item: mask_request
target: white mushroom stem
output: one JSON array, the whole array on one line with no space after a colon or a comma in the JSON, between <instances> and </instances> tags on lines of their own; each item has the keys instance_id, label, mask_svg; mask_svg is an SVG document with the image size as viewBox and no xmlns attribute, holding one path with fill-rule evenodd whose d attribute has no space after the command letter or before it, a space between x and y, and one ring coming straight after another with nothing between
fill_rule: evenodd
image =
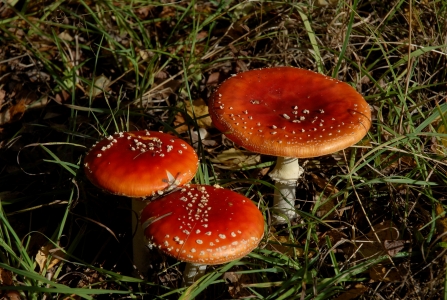
<instances>
[{"instance_id":1,"label":"white mushroom stem","mask_svg":"<svg viewBox=\"0 0 447 300\"><path fill-rule=\"evenodd\" d=\"M299 166L297 158L287 157L278 157L276 165L269 175L275 182L274 203L274 213L273 218L274 224L281 224L288 223L286 217L290 220L294 219L297 215L295 211L294 202L296 198L296 183L304 171L302 167Z\"/></svg>"},{"instance_id":2,"label":"white mushroom stem","mask_svg":"<svg viewBox=\"0 0 447 300\"><path fill-rule=\"evenodd\" d=\"M135 234L133 238L132 246L133 252L133 262L137 269L140 274L144 274L147 272L149 265L149 251L145 237L144 232L139 220L141 212L148 203L137 198L132 198L132 230L136 230Z\"/></svg>"},{"instance_id":3,"label":"white mushroom stem","mask_svg":"<svg viewBox=\"0 0 447 300\"><path fill-rule=\"evenodd\" d=\"M186 265L185 269L183 273L183 286L188 287L186 286L191 286L195 281L202 277L205 273L207 265L194 263L186 263Z\"/></svg>"}]
</instances>

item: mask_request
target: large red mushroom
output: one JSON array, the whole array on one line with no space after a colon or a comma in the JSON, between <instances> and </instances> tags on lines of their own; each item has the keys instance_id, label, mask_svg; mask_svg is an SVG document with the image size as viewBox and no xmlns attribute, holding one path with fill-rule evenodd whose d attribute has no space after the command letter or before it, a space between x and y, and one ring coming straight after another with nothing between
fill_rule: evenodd
<instances>
[{"instance_id":1,"label":"large red mushroom","mask_svg":"<svg viewBox=\"0 0 447 300\"><path fill-rule=\"evenodd\" d=\"M209 111L214 125L235 143L257 153L279 156L276 166L270 175L276 182L274 206L276 211L275 222L282 223L296 216L294 205L296 182L303 170L298 166L298 158L309 158L329 154L351 146L363 138L371 126L371 114L369 106L361 95L348 84L315 72L292 67L274 67L243 72L228 79L214 92L209 104Z\"/></svg>"},{"instance_id":2,"label":"large red mushroom","mask_svg":"<svg viewBox=\"0 0 447 300\"><path fill-rule=\"evenodd\" d=\"M132 209L138 213L148 204L140 199L156 195L161 195L165 192L189 182L194 177L198 167L198 158L193 148L181 139L165 133L144 130L142 131L121 132L110 136L94 145L87 154L84 160L84 168L87 178L96 186L110 193L123 196L132 197ZM133 215L133 226L137 228L133 243L134 263L141 272L146 270L147 252L141 228L138 224L137 216Z\"/></svg>"},{"instance_id":3,"label":"large red mushroom","mask_svg":"<svg viewBox=\"0 0 447 300\"><path fill-rule=\"evenodd\" d=\"M141 213L141 220L145 233L150 245L181 261L188 262L184 275L185 284L188 285L201 276L204 269L199 266L221 264L243 257L257 247L264 234L264 221L263 216L255 204L248 198L232 191L215 186L197 185L187 185L178 190L148 204Z\"/></svg>"}]
</instances>

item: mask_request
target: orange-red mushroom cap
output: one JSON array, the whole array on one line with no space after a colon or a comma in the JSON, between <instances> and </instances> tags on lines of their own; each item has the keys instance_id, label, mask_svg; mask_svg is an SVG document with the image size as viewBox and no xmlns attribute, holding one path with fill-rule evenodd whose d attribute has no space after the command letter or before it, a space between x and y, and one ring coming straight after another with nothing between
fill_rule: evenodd
<instances>
[{"instance_id":1,"label":"orange-red mushroom cap","mask_svg":"<svg viewBox=\"0 0 447 300\"><path fill-rule=\"evenodd\" d=\"M197 185L187 185L181 189L149 203L142 212L141 220L145 235L151 245L158 248L165 253L182 261L212 265L225 263L243 257L257 247L264 234L264 220L261 213L253 202L244 196L226 189L211 186Z\"/></svg>"},{"instance_id":2,"label":"orange-red mushroom cap","mask_svg":"<svg viewBox=\"0 0 447 300\"><path fill-rule=\"evenodd\" d=\"M198 158L193 148L184 141L169 134L145 130L141 131L123 132L112 135L93 146L84 159L85 174L93 184L111 193L131 197L144 197L153 195L173 186L182 185L189 182L194 176L198 167Z\"/></svg>"},{"instance_id":3,"label":"orange-red mushroom cap","mask_svg":"<svg viewBox=\"0 0 447 300\"><path fill-rule=\"evenodd\" d=\"M307 70L290 67L275 67L249 71L237 74L223 82L213 95L209 105L209 111L215 126L234 142L254 152L278 156L305 158L329 154L348 147L356 143L365 136L371 125L371 114L369 106L361 95L353 88L344 82Z\"/></svg>"}]
</instances>

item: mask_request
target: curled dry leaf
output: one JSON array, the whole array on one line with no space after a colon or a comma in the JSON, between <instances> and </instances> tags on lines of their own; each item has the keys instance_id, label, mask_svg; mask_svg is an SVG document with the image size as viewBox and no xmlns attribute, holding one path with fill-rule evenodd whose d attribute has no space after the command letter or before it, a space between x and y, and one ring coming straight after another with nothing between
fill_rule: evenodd
<instances>
[{"instance_id":1,"label":"curled dry leaf","mask_svg":"<svg viewBox=\"0 0 447 300\"><path fill-rule=\"evenodd\" d=\"M372 229L356 244L358 251L363 258L367 259L381 255L389 254L391 257L394 256L402 250L406 241L402 240L399 240L399 232L395 225L392 221L385 221L375 225L374 224ZM401 272L397 270L389 264L379 264L371 267L368 271L371 279L378 281L393 282L401 280ZM349 251L355 251L352 247ZM376 234L379 240L376 239Z\"/></svg>"},{"instance_id":2,"label":"curled dry leaf","mask_svg":"<svg viewBox=\"0 0 447 300\"><path fill-rule=\"evenodd\" d=\"M136 15L141 19L143 20L147 18L148 17L151 10L152 10L153 6L141 6L135 9L135 11Z\"/></svg>"},{"instance_id":3,"label":"curled dry leaf","mask_svg":"<svg viewBox=\"0 0 447 300\"><path fill-rule=\"evenodd\" d=\"M210 86L217 86L219 83L221 79L220 73L219 72L215 72L211 74L210 74L207 80L206 84Z\"/></svg>"},{"instance_id":4,"label":"curled dry leaf","mask_svg":"<svg viewBox=\"0 0 447 300\"><path fill-rule=\"evenodd\" d=\"M228 285L228 291L230 295L233 299L238 299L251 296L251 293L247 289L242 286L245 284L250 284L250 277L246 274L240 274L236 272L225 272L223 276L223 278Z\"/></svg>"},{"instance_id":5,"label":"curled dry leaf","mask_svg":"<svg viewBox=\"0 0 447 300\"><path fill-rule=\"evenodd\" d=\"M359 252L363 257L368 258L378 255L383 255L387 250L384 245L384 241L388 241L389 245L391 245L391 242L397 240L399 236L398 230L392 221L385 221L372 226L374 227L363 237L361 242L356 245L360 248ZM376 234L380 241L380 242L376 239ZM399 252L394 251L394 255Z\"/></svg>"},{"instance_id":6,"label":"curled dry leaf","mask_svg":"<svg viewBox=\"0 0 447 300\"><path fill-rule=\"evenodd\" d=\"M2 110L0 113L0 126L20 120L25 112L27 105L26 106L26 101L23 99L19 100L19 101L7 108Z\"/></svg>"},{"instance_id":7,"label":"curled dry leaf","mask_svg":"<svg viewBox=\"0 0 447 300\"><path fill-rule=\"evenodd\" d=\"M269 234L268 239L269 243L266 244L266 249L280 253L289 257L294 257L295 255L301 258L304 254L304 247L302 247L299 241L295 240L296 241L291 241L289 236L278 235L275 227L269 227ZM309 255L313 255L312 251ZM295 253L294 251L295 248Z\"/></svg>"},{"instance_id":8,"label":"curled dry leaf","mask_svg":"<svg viewBox=\"0 0 447 300\"><path fill-rule=\"evenodd\" d=\"M199 147L198 146L199 138L203 146L212 147L213 147L217 146L217 142L215 140L209 139L208 140L209 134L207 130L203 128L199 128L199 130L195 131L191 129L190 131L192 142L192 146L195 148Z\"/></svg>"},{"instance_id":9,"label":"curled dry leaf","mask_svg":"<svg viewBox=\"0 0 447 300\"><path fill-rule=\"evenodd\" d=\"M299 257L303 257L304 251L303 247L292 247L288 245L292 244L300 246L299 242L297 241L290 241L289 237L283 236L278 236L273 233L271 233L268 240L276 243L268 243L266 247L269 250L274 251L280 253L289 257L294 257L295 255ZM295 248L295 253L294 251Z\"/></svg>"},{"instance_id":10,"label":"curled dry leaf","mask_svg":"<svg viewBox=\"0 0 447 300\"><path fill-rule=\"evenodd\" d=\"M49 243L46 245L41 247L37 253L35 258L36 262L39 265L41 273L46 267L48 268L46 269L50 269L60 262L60 258L63 258L65 255L62 251L58 249L54 249L54 248L53 244ZM47 261L50 257L50 261L47 266Z\"/></svg>"},{"instance_id":11,"label":"curled dry leaf","mask_svg":"<svg viewBox=\"0 0 447 300\"><path fill-rule=\"evenodd\" d=\"M64 32L61 32L58 36L60 39L71 42L72 40L73 42L73 37L66 31L62 31Z\"/></svg>"},{"instance_id":12,"label":"curled dry leaf","mask_svg":"<svg viewBox=\"0 0 447 300\"><path fill-rule=\"evenodd\" d=\"M434 136L432 139L432 143L431 148L433 152L440 155L445 156L447 155L447 138L443 137L436 138L438 137ZM437 129L436 131L441 134L446 134L447 130L446 128L442 123ZM447 117L447 116L443 116L446 117Z\"/></svg>"},{"instance_id":13,"label":"curled dry leaf","mask_svg":"<svg viewBox=\"0 0 447 300\"><path fill-rule=\"evenodd\" d=\"M447 219L445 215L445 211L443 207L440 203L437 203L436 206L436 215L440 217L436 219L436 227L438 235L442 235L443 234L442 238L442 242L447 242Z\"/></svg>"},{"instance_id":14,"label":"curled dry leaf","mask_svg":"<svg viewBox=\"0 0 447 300\"><path fill-rule=\"evenodd\" d=\"M12 273L11 271L0 268L0 289L1 291L1 286L13 286L13 278ZM3 293L0 292L0 298L3 299L15 300L19 300L21 299L20 294L18 291L14 290L8 290Z\"/></svg>"},{"instance_id":15,"label":"curled dry leaf","mask_svg":"<svg viewBox=\"0 0 447 300\"><path fill-rule=\"evenodd\" d=\"M325 245L326 245L326 236L330 238L329 239L333 247L336 243L337 243L343 240L347 241L348 236L340 230L336 229L332 229L325 232L320 236L319 237L319 246L322 247Z\"/></svg>"},{"instance_id":16,"label":"curled dry leaf","mask_svg":"<svg viewBox=\"0 0 447 300\"><path fill-rule=\"evenodd\" d=\"M102 75L100 76L95 78L95 80L93 86L90 88L89 93L90 95L91 93L92 98L94 98L100 95L109 90L109 87L111 82L109 78L104 75Z\"/></svg>"},{"instance_id":17,"label":"curled dry leaf","mask_svg":"<svg viewBox=\"0 0 447 300\"><path fill-rule=\"evenodd\" d=\"M218 168L224 169L228 169L235 170L252 166L259 164L260 160L260 155L253 154L252 152L240 150L233 148L223 151L219 154L213 159L211 159L211 162L215 163Z\"/></svg>"},{"instance_id":18,"label":"curled dry leaf","mask_svg":"<svg viewBox=\"0 0 447 300\"><path fill-rule=\"evenodd\" d=\"M192 106L189 101L184 101L184 105L186 113L192 118L196 120L197 125L201 128L205 128L207 129L213 127L212 122L210 116L209 118L209 113L207 104L205 103L203 99L199 98L199 99L192 101ZM186 132L189 128L185 121L184 116L179 112L175 117L174 126L182 125L178 127L177 126L176 131L180 133Z\"/></svg>"},{"instance_id":19,"label":"curled dry leaf","mask_svg":"<svg viewBox=\"0 0 447 300\"><path fill-rule=\"evenodd\" d=\"M390 256L394 256L398 253L404 248L405 242L404 240L385 240L383 243L383 245L385 249Z\"/></svg>"},{"instance_id":20,"label":"curled dry leaf","mask_svg":"<svg viewBox=\"0 0 447 300\"><path fill-rule=\"evenodd\" d=\"M334 299L335 300L350 300L355 299L360 296L364 294L369 288L365 286L362 284L356 284L355 286L345 291Z\"/></svg>"},{"instance_id":21,"label":"curled dry leaf","mask_svg":"<svg viewBox=\"0 0 447 300\"><path fill-rule=\"evenodd\" d=\"M395 268L388 265L381 264L377 264L379 265L374 266L369 269L369 274L372 280L386 282L394 282L401 281L403 277L399 274L403 274L402 271L405 271L401 268L402 270L398 270Z\"/></svg>"},{"instance_id":22,"label":"curled dry leaf","mask_svg":"<svg viewBox=\"0 0 447 300\"><path fill-rule=\"evenodd\" d=\"M11 286L13 285L12 273L11 271L0 268L0 285Z\"/></svg>"}]
</instances>

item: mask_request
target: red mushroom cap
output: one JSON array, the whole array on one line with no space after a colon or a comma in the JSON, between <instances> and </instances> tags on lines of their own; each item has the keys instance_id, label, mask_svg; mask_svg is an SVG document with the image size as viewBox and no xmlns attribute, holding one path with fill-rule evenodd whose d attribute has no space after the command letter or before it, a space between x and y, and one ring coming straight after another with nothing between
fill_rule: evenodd
<instances>
[{"instance_id":1,"label":"red mushroom cap","mask_svg":"<svg viewBox=\"0 0 447 300\"><path fill-rule=\"evenodd\" d=\"M211 186L187 185L180 190L167 195L148 204L142 212L141 219L145 234L151 245L155 246L165 253L182 261L212 265L225 263L243 257L251 251L259 244L264 232L264 220L262 214L251 200L239 194L226 189Z\"/></svg>"},{"instance_id":2,"label":"red mushroom cap","mask_svg":"<svg viewBox=\"0 0 447 300\"><path fill-rule=\"evenodd\" d=\"M238 74L225 81L214 93L209 104L209 109L214 125L230 139L236 143L252 151L265 154L280 156L305 158L318 156L332 153L350 146L362 139L369 129L371 124L371 114L369 106L360 94L347 84L332 78L307 70L290 67L276 67L249 71Z\"/></svg>"},{"instance_id":3,"label":"red mushroom cap","mask_svg":"<svg viewBox=\"0 0 447 300\"><path fill-rule=\"evenodd\" d=\"M85 172L90 181L97 186L111 193L131 197L144 197L160 193L171 186L182 185L189 182L194 176L198 167L198 158L193 148L182 140L168 134L145 130L120 133L112 135L93 146L84 159Z\"/></svg>"}]
</instances>

